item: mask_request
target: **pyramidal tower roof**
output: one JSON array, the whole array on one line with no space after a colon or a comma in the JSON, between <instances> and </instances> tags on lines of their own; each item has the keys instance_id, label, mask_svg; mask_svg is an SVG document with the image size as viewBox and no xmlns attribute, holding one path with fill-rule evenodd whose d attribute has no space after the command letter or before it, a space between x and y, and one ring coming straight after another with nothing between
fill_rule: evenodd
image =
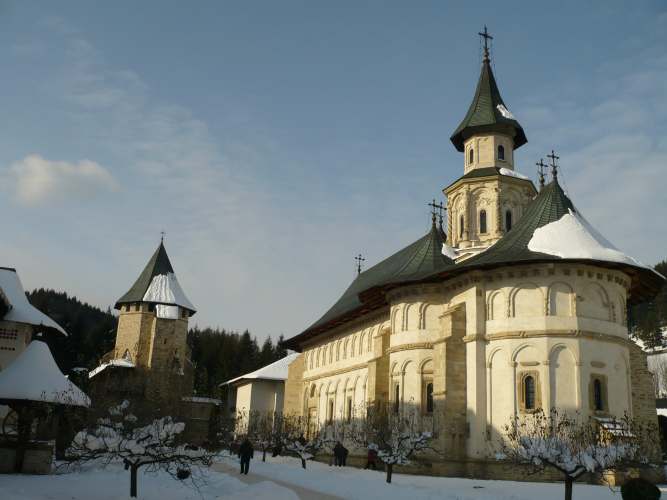
<instances>
[{"instance_id":1,"label":"pyramidal tower roof","mask_svg":"<svg viewBox=\"0 0 667 500\"><path fill-rule=\"evenodd\" d=\"M121 304L144 302L167 305L178 306L188 310L194 315L196 310L183 291L179 284L162 240L158 247L133 285L115 304L115 308L120 309Z\"/></svg>"},{"instance_id":2,"label":"pyramidal tower roof","mask_svg":"<svg viewBox=\"0 0 667 500\"><path fill-rule=\"evenodd\" d=\"M514 149L518 148L527 142L527 138L521 126L506 106L500 94L493 72L488 48L485 43L482 66L474 97L464 118L452 135L450 139L459 152L464 152L464 141L468 138L477 133L495 132L506 133L514 137Z\"/></svg>"}]
</instances>

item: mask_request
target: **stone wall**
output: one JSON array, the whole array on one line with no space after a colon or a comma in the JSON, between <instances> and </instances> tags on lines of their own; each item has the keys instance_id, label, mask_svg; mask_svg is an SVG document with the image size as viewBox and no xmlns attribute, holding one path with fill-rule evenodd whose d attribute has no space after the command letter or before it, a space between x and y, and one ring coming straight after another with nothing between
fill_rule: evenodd
<instances>
[{"instance_id":1,"label":"stone wall","mask_svg":"<svg viewBox=\"0 0 667 500\"><path fill-rule=\"evenodd\" d=\"M283 411L286 414L302 416L303 408L303 392L304 384L303 380L304 366L304 355L302 354L289 364L288 369L288 378L285 382L285 387Z\"/></svg>"}]
</instances>

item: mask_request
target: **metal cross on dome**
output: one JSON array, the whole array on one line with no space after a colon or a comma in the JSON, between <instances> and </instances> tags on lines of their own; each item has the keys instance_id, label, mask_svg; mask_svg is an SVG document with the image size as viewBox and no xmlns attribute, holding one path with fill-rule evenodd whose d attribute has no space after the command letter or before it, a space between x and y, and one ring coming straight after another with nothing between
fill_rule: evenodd
<instances>
[{"instance_id":1,"label":"metal cross on dome","mask_svg":"<svg viewBox=\"0 0 667 500\"><path fill-rule=\"evenodd\" d=\"M539 183L540 187L544 187L545 181L545 172L544 168L548 166L544 163L542 158L540 158L540 161L536 163L537 167L538 167Z\"/></svg>"},{"instance_id":2,"label":"metal cross on dome","mask_svg":"<svg viewBox=\"0 0 667 500\"><path fill-rule=\"evenodd\" d=\"M367 259L363 258L362 254L357 254L359 255L355 257L357 272L358 276L361 273L362 263L363 262Z\"/></svg>"},{"instance_id":3,"label":"metal cross on dome","mask_svg":"<svg viewBox=\"0 0 667 500\"><path fill-rule=\"evenodd\" d=\"M484 30L483 32L479 32L478 35L481 36L484 40L484 55L485 59L488 59L489 55L488 42L489 40L493 40L493 36L491 36L488 32L487 27L488 26L484 25Z\"/></svg>"},{"instance_id":4,"label":"metal cross on dome","mask_svg":"<svg viewBox=\"0 0 667 500\"><path fill-rule=\"evenodd\" d=\"M556 155L553 149L552 149L551 153L546 156L551 160L550 165L552 169L552 175L556 180L557 176L557 171L558 167L557 162L560 158L560 157Z\"/></svg>"},{"instance_id":5,"label":"metal cross on dome","mask_svg":"<svg viewBox=\"0 0 667 500\"><path fill-rule=\"evenodd\" d=\"M166 236L166 232L164 230L160 232L161 236L161 243L165 242L164 241L164 237Z\"/></svg>"}]
</instances>

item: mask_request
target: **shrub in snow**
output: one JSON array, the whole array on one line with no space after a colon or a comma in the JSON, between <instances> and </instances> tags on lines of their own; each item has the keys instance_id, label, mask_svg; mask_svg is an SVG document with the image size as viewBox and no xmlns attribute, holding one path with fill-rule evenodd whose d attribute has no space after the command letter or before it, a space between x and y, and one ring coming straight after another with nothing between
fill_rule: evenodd
<instances>
[{"instance_id":1,"label":"shrub in snow","mask_svg":"<svg viewBox=\"0 0 667 500\"><path fill-rule=\"evenodd\" d=\"M131 412L131 404L127 400L107 409L107 415L99 418L76 434L65 455L65 463L70 466L90 461L100 462L103 466L115 461L120 461L131 474L130 497L137 497L137 472L142 466L151 471L164 471L176 478L183 479L196 467L203 465L208 466L212 462L213 454L205 449L187 444L179 439L185 428L185 423L175 421L171 416L156 416L153 412L143 413L138 416Z\"/></svg>"},{"instance_id":2,"label":"shrub in snow","mask_svg":"<svg viewBox=\"0 0 667 500\"><path fill-rule=\"evenodd\" d=\"M428 450L433 452L437 452L431 445L433 435L430 430L425 430L433 421L424 419L418 410L396 412L391 409L386 409L367 408L366 417L354 423L353 439L358 446L368 449L374 449L378 451L378 458L385 464L386 474L386 482L391 483L394 465L409 465L414 455Z\"/></svg>"},{"instance_id":3,"label":"shrub in snow","mask_svg":"<svg viewBox=\"0 0 667 500\"><path fill-rule=\"evenodd\" d=\"M658 500L661 495L659 488L644 479L638 478L628 480L621 488L621 492L623 500Z\"/></svg>"},{"instance_id":4,"label":"shrub in snow","mask_svg":"<svg viewBox=\"0 0 667 500\"><path fill-rule=\"evenodd\" d=\"M604 472L630 466L647 466L650 462L649 458L654 452L650 437L657 435L655 426L632 420L627 416L620 420L608 418L604 419L591 418L583 419L577 414L569 414L554 408L548 415L541 410L518 417L505 427L505 435L501 444L502 452L497 455L497 459L507 459L532 466L536 471L549 467L555 469L562 473L565 481L565 500L571 500L573 483L585 473L600 475Z\"/></svg>"}]
</instances>

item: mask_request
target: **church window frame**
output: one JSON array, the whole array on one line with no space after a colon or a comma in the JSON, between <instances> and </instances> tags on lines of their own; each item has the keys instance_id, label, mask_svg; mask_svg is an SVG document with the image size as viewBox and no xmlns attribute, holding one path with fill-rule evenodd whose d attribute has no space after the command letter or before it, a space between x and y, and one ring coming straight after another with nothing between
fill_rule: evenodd
<instances>
[{"instance_id":1,"label":"church window frame","mask_svg":"<svg viewBox=\"0 0 667 500\"><path fill-rule=\"evenodd\" d=\"M505 228L506 232L508 232L512 229L513 223L513 215L511 210L507 209L505 212Z\"/></svg>"},{"instance_id":2,"label":"church window frame","mask_svg":"<svg viewBox=\"0 0 667 500\"><path fill-rule=\"evenodd\" d=\"M394 393L393 410L395 414L399 414L400 404L400 384L396 383L394 387Z\"/></svg>"},{"instance_id":3,"label":"church window frame","mask_svg":"<svg viewBox=\"0 0 667 500\"><path fill-rule=\"evenodd\" d=\"M589 397L590 409L596 414L605 414L609 412L608 401L607 378L605 375L595 373L590 375L589 390Z\"/></svg>"},{"instance_id":4,"label":"church window frame","mask_svg":"<svg viewBox=\"0 0 667 500\"><path fill-rule=\"evenodd\" d=\"M331 424L333 423L334 415L334 399L330 398L328 402L328 423Z\"/></svg>"},{"instance_id":5,"label":"church window frame","mask_svg":"<svg viewBox=\"0 0 667 500\"><path fill-rule=\"evenodd\" d=\"M471 147L469 150L468 155L468 161L469 165L472 165L474 162L474 148Z\"/></svg>"},{"instance_id":6,"label":"church window frame","mask_svg":"<svg viewBox=\"0 0 667 500\"><path fill-rule=\"evenodd\" d=\"M465 222L464 215L460 215L459 222L459 237L462 238L463 238L464 230L464 224Z\"/></svg>"},{"instance_id":7,"label":"church window frame","mask_svg":"<svg viewBox=\"0 0 667 500\"><path fill-rule=\"evenodd\" d=\"M347 398L347 410L346 419L348 423L350 423L352 419L353 413L353 399L350 395Z\"/></svg>"},{"instance_id":8,"label":"church window frame","mask_svg":"<svg viewBox=\"0 0 667 500\"><path fill-rule=\"evenodd\" d=\"M519 374L518 388L519 404L520 413L533 413L541 409L542 405L541 394L541 387L539 375L539 372L535 371L526 371Z\"/></svg>"},{"instance_id":9,"label":"church window frame","mask_svg":"<svg viewBox=\"0 0 667 500\"><path fill-rule=\"evenodd\" d=\"M499 161L505 161L505 149L503 145L498 145L497 148L497 157Z\"/></svg>"},{"instance_id":10,"label":"church window frame","mask_svg":"<svg viewBox=\"0 0 667 500\"><path fill-rule=\"evenodd\" d=\"M487 214L486 210L482 209L479 214L480 235L481 234L486 234L488 230L487 225Z\"/></svg>"},{"instance_id":11,"label":"church window frame","mask_svg":"<svg viewBox=\"0 0 667 500\"><path fill-rule=\"evenodd\" d=\"M310 398L311 398L315 397L316 387L316 386L314 383L311 387L310 394Z\"/></svg>"},{"instance_id":12,"label":"church window frame","mask_svg":"<svg viewBox=\"0 0 667 500\"><path fill-rule=\"evenodd\" d=\"M434 411L433 386L433 380L427 380L425 385L424 396L424 414L432 414Z\"/></svg>"}]
</instances>

